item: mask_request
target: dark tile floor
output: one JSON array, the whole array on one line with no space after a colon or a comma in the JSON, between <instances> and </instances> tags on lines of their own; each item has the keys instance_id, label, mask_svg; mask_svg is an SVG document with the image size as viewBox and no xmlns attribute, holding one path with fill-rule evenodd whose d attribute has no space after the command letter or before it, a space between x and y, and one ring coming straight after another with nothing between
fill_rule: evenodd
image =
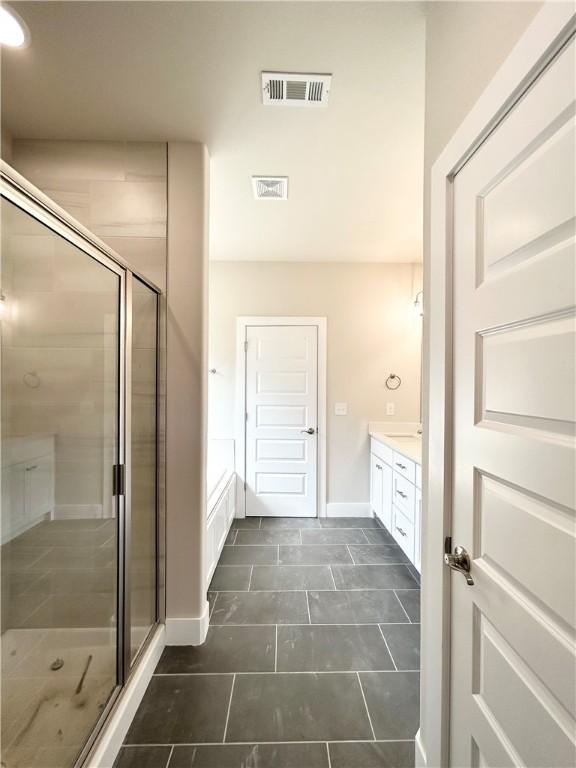
<instances>
[{"instance_id":1,"label":"dark tile floor","mask_svg":"<svg viewBox=\"0 0 576 768\"><path fill-rule=\"evenodd\" d=\"M371 518L312 520L253 518L235 521L209 589L211 624L204 646L166 648L120 752L115 768L408 768L414 765L414 741L419 715L419 577L391 536Z\"/></svg>"}]
</instances>

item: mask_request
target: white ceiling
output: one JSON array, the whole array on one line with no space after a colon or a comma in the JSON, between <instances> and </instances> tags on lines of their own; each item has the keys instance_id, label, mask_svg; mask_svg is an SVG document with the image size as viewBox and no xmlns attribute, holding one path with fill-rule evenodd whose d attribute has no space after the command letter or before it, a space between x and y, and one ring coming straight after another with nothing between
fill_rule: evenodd
<instances>
[{"instance_id":1,"label":"white ceiling","mask_svg":"<svg viewBox=\"0 0 576 768\"><path fill-rule=\"evenodd\" d=\"M13 3L31 30L30 48L3 52L3 118L15 137L74 139L195 140L207 143L211 157L211 257L220 260L379 261L421 261L422 238L425 18L422 4L411 2L63 2ZM261 70L333 73L330 103L326 109L262 106L260 92ZM253 200L251 174L290 176L288 202Z\"/></svg>"}]
</instances>

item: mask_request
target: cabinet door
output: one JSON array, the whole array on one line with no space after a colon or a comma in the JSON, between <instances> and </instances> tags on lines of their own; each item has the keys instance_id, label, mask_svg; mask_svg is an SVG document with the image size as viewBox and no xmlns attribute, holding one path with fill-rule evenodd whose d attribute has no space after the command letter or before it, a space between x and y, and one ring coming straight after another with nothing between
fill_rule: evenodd
<instances>
[{"instance_id":1,"label":"cabinet door","mask_svg":"<svg viewBox=\"0 0 576 768\"><path fill-rule=\"evenodd\" d=\"M26 509L26 495L25 488L26 462L2 467L2 543L6 542L25 530L27 526Z\"/></svg>"},{"instance_id":2,"label":"cabinet door","mask_svg":"<svg viewBox=\"0 0 576 768\"><path fill-rule=\"evenodd\" d=\"M393 473L392 469L388 464L382 463L381 476L382 474L382 515L380 519L389 531L391 532L393 527L392 518L393 490Z\"/></svg>"},{"instance_id":3,"label":"cabinet door","mask_svg":"<svg viewBox=\"0 0 576 768\"><path fill-rule=\"evenodd\" d=\"M34 524L42 519L46 515L53 512L54 500L54 465L52 456L43 456L29 463L26 469L26 492L28 505L27 516L30 525Z\"/></svg>"},{"instance_id":4,"label":"cabinet door","mask_svg":"<svg viewBox=\"0 0 576 768\"><path fill-rule=\"evenodd\" d=\"M415 549L414 564L418 571L421 572L421 532L422 510L422 493L420 489L417 489L416 493L415 524Z\"/></svg>"},{"instance_id":5,"label":"cabinet door","mask_svg":"<svg viewBox=\"0 0 576 768\"><path fill-rule=\"evenodd\" d=\"M383 522L383 510L382 506L383 502L383 478L382 471L383 463L375 454L371 454L371 497L370 499L372 512Z\"/></svg>"}]
</instances>

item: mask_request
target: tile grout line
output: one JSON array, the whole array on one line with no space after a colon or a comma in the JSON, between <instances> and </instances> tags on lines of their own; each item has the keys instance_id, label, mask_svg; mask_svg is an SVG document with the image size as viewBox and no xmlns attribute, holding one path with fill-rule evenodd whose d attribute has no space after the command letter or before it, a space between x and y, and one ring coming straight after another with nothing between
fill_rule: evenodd
<instances>
[{"instance_id":1,"label":"tile grout line","mask_svg":"<svg viewBox=\"0 0 576 768\"><path fill-rule=\"evenodd\" d=\"M252 741L246 741L226 742L225 746L242 746L251 745L256 743L261 744L273 745L284 744L326 744L327 742L321 740L283 741L265 741L261 740L257 742ZM138 743L122 744L122 748L128 749L146 747L160 747L173 746L170 744L159 742L151 742L147 743ZM177 746L223 746L224 742L178 742ZM364 739L336 739L329 743L358 744L363 744L370 740ZM377 743L404 743L413 744L416 739L377 739Z\"/></svg>"},{"instance_id":2,"label":"tile grout line","mask_svg":"<svg viewBox=\"0 0 576 768\"><path fill-rule=\"evenodd\" d=\"M337 587L336 586L335 580L332 568L332 566L331 564L328 566L331 574L332 579L334 586L334 591L338 591Z\"/></svg>"},{"instance_id":3,"label":"tile grout line","mask_svg":"<svg viewBox=\"0 0 576 768\"><path fill-rule=\"evenodd\" d=\"M225 672L175 672L155 673L154 677L211 677L250 676L255 676L276 674L281 675L321 675L325 676L332 675L353 675L359 672L355 670L303 670L287 671L288 670L275 673L268 671L253 671ZM386 669L365 669L359 671L363 673L369 673L388 674L392 675L404 673L420 673L421 669L404 669L400 670ZM311 625L278 625L279 626L303 626L308 627ZM312 625L315 628L323 625ZM373 625L362 625L365 626L375 626Z\"/></svg>"},{"instance_id":4,"label":"tile grout line","mask_svg":"<svg viewBox=\"0 0 576 768\"><path fill-rule=\"evenodd\" d=\"M278 671L278 626L276 623L275 628L275 667L274 672L277 673Z\"/></svg>"},{"instance_id":5,"label":"tile grout line","mask_svg":"<svg viewBox=\"0 0 576 768\"><path fill-rule=\"evenodd\" d=\"M398 595L396 589L393 589L394 594L399 603L402 608L403 611L407 618L409 623L413 623L406 611L403 604Z\"/></svg>"},{"instance_id":6,"label":"tile grout line","mask_svg":"<svg viewBox=\"0 0 576 768\"><path fill-rule=\"evenodd\" d=\"M209 623L212 616L212 615L214 611L217 599L218 599L219 592L217 591L213 594L215 594L214 600L209 615Z\"/></svg>"},{"instance_id":7,"label":"tile grout line","mask_svg":"<svg viewBox=\"0 0 576 768\"><path fill-rule=\"evenodd\" d=\"M169 768L172 757L175 747L174 743L171 747L170 753L169 753L167 762L165 768Z\"/></svg>"},{"instance_id":8,"label":"tile grout line","mask_svg":"<svg viewBox=\"0 0 576 768\"><path fill-rule=\"evenodd\" d=\"M247 591L251 591L252 576L253 576L254 565L251 565L251 569L250 574L248 587ZM243 591L241 590L236 590L239 591Z\"/></svg>"},{"instance_id":9,"label":"tile grout line","mask_svg":"<svg viewBox=\"0 0 576 768\"><path fill-rule=\"evenodd\" d=\"M226 718L223 739L222 743L226 743L227 730L228 726L234 689L235 684L236 674L234 674L231 689Z\"/></svg>"},{"instance_id":10,"label":"tile grout line","mask_svg":"<svg viewBox=\"0 0 576 768\"><path fill-rule=\"evenodd\" d=\"M326 746L328 762L328 768L331 768L331 761L329 744L330 743L326 742Z\"/></svg>"},{"instance_id":11,"label":"tile grout line","mask_svg":"<svg viewBox=\"0 0 576 768\"><path fill-rule=\"evenodd\" d=\"M373 740L376 741L376 737L367 703L360 677L359 672L356 672L357 677L359 685L361 690L362 696L368 717L368 718L372 732Z\"/></svg>"},{"instance_id":12,"label":"tile grout line","mask_svg":"<svg viewBox=\"0 0 576 768\"><path fill-rule=\"evenodd\" d=\"M309 599L308 590L306 590L306 598L308 614L309 624L312 625L310 611L309 603Z\"/></svg>"},{"instance_id":13,"label":"tile grout line","mask_svg":"<svg viewBox=\"0 0 576 768\"><path fill-rule=\"evenodd\" d=\"M379 629L386 647L396 671L399 671L394 658L390 649L387 641L382 630L382 628L380 624L378 624Z\"/></svg>"}]
</instances>

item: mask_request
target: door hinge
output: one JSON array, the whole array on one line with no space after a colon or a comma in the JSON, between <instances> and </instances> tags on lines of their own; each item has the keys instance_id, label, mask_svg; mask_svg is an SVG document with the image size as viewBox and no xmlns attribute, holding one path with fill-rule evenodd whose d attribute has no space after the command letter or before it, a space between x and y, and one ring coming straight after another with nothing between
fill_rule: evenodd
<instances>
[{"instance_id":1,"label":"door hinge","mask_svg":"<svg viewBox=\"0 0 576 768\"><path fill-rule=\"evenodd\" d=\"M245 480L243 484L244 488L244 491L248 490L247 489L247 484Z\"/></svg>"},{"instance_id":2,"label":"door hinge","mask_svg":"<svg viewBox=\"0 0 576 768\"><path fill-rule=\"evenodd\" d=\"M248 412L245 412L245 422L249 421L248 420Z\"/></svg>"},{"instance_id":3,"label":"door hinge","mask_svg":"<svg viewBox=\"0 0 576 768\"><path fill-rule=\"evenodd\" d=\"M118 464L113 466L113 470L112 489L113 496L121 496L125 495L125 464Z\"/></svg>"},{"instance_id":4,"label":"door hinge","mask_svg":"<svg viewBox=\"0 0 576 768\"><path fill-rule=\"evenodd\" d=\"M248 349L248 342L246 339L244 342L244 350L247 351Z\"/></svg>"},{"instance_id":5,"label":"door hinge","mask_svg":"<svg viewBox=\"0 0 576 768\"><path fill-rule=\"evenodd\" d=\"M452 538L453 537L449 536L445 538L444 547L444 554L451 554L452 552Z\"/></svg>"}]
</instances>

